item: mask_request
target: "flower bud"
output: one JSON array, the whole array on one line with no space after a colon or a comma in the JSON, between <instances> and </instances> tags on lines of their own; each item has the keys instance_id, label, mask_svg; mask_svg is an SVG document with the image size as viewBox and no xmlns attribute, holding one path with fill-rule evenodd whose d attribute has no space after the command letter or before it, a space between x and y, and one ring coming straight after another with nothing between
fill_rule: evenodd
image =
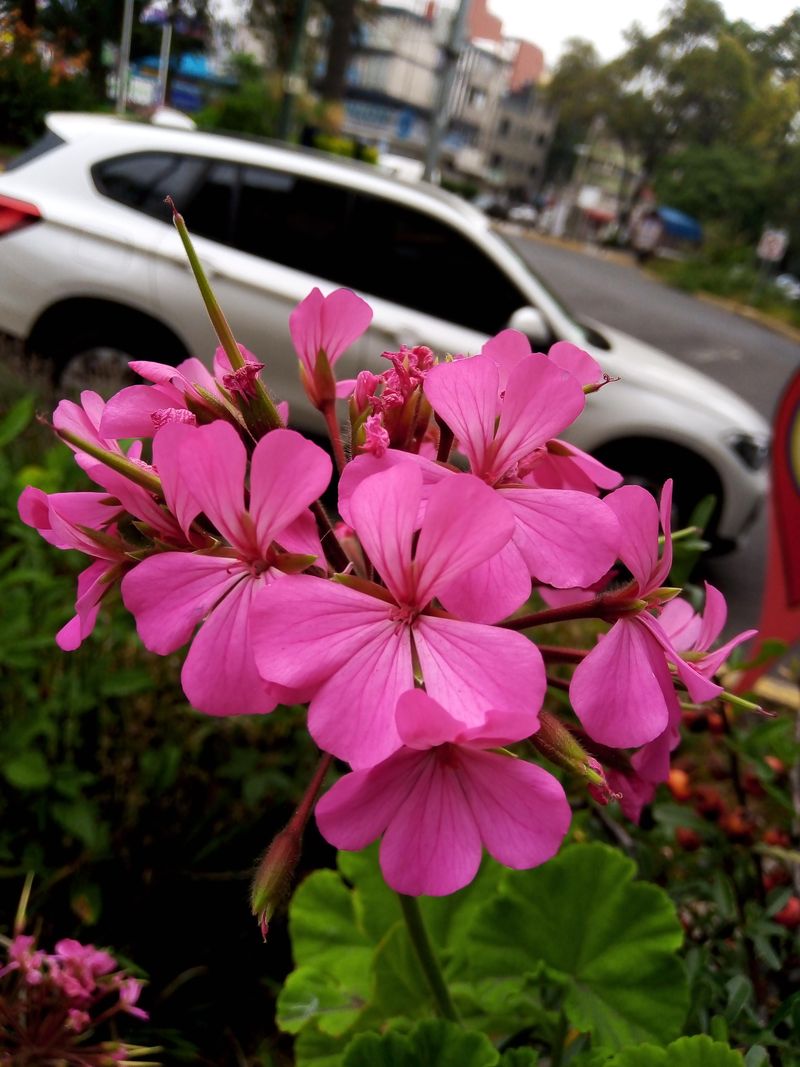
<instances>
[{"instance_id":1,"label":"flower bud","mask_svg":"<svg viewBox=\"0 0 800 1067\"><path fill-rule=\"evenodd\" d=\"M539 730L530 739L535 748L551 762L582 778L587 785L590 793L597 802L606 805L617 796L611 791L600 763L587 752L567 727L556 717L546 712L541 712L539 718Z\"/></svg>"},{"instance_id":2,"label":"flower bud","mask_svg":"<svg viewBox=\"0 0 800 1067\"><path fill-rule=\"evenodd\" d=\"M278 833L262 858L254 878L251 889L251 910L258 920L263 939L266 941L270 921L278 907L285 901L289 894L295 870L300 858L302 847L302 830L295 829L291 825Z\"/></svg>"}]
</instances>

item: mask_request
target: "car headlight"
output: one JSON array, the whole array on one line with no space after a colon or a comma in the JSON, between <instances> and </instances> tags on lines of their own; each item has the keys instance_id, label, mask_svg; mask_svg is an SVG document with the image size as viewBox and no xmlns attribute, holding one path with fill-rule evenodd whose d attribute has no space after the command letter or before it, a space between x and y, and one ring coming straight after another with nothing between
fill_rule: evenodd
<instances>
[{"instance_id":1,"label":"car headlight","mask_svg":"<svg viewBox=\"0 0 800 1067\"><path fill-rule=\"evenodd\" d=\"M770 449L768 440L764 438L758 438L748 434L740 434L728 439L728 445L749 469L757 471L763 468L769 457Z\"/></svg>"}]
</instances>

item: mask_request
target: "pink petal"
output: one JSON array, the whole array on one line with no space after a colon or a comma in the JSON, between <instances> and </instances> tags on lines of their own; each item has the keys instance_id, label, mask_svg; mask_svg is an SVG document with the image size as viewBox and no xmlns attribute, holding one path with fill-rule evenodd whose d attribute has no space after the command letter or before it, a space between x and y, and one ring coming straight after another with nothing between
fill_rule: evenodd
<instances>
[{"instance_id":1,"label":"pink petal","mask_svg":"<svg viewBox=\"0 0 800 1067\"><path fill-rule=\"evenodd\" d=\"M414 641L428 694L445 708L456 708L466 727L484 722L486 709L517 711L523 709L538 713L543 700L545 688L545 672L539 649L521 634L492 627L450 619L420 615L413 628Z\"/></svg>"},{"instance_id":2,"label":"pink petal","mask_svg":"<svg viewBox=\"0 0 800 1067\"><path fill-rule=\"evenodd\" d=\"M421 607L463 574L492 557L508 543L514 530L514 516L502 497L474 476L464 474L444 480L430 490L428 503L415 554L416 586L416 603Z\"/></svg>"},{"instance_id":3,"label":"pink petal","mask_svg":"<svg viewBox=\"0 0 800 1067\"><path fill-rule=\"evenodd\" d=\"M527 336L519 331L512 329L507 329L502 331L483 345L480 353L490 358L498 365L500 377L499 385L501 390L505 390L510 372L524 358L532 354L530 342Z\"/></svg>"},{"instance_id":4,"label":"pink petal","mask_svg":"<svg viewBox=\"0 0 800 1067\"><path fill-rule=\"evenodd\" d=\"M368 304L349 290L339 289L325 298L317 287L290 314L289 323L291 338L299 359L309 374L313 374L318 352L324 350L332 367L343 352L365 332L372 320L372 311Z\"/></svg>"},{"instance_id":5,"label":"pink petal","mask_svg":"<svg viewBox=\"0 0 800 1067\"><path fill-rule=\"evenodd\" d=\"M148 490L132 481L119 472L98 463L92 467L91 476L96 483L104 488L110 495L120 501L125 511L141 521L147 524L165 540L182 543L185 539L175 518L164 509L156 498Z\"/></svg>"},{"instance_id":6,"label":"pink petal","mask_svg":"<svg viewBox=\"0 0 800 1067\"><path fill-rule=\"evenodd\" d=\"M531 595L531 582L530 571L513 538L494 556L458 577L454 582L437 592L438 598L446 610L462 619L472 622L493 624L513 614Z\"/></svg>"},{"instance_id":7,"label":"pink petal","mask_svg":"<svg viewBox=\"0 0 800 1067\"><path fill-rule=\"evenodd\" d=\"M361 850L381 835L406 801L426 765L426 756L404 748L373 768L349 773L340 778L317 803L315 815L321 833L336 849Z\"/></svg>"},{"instance_id":8,"label":"pink petal","mask_svg":"<svg viewBox=\"0 0 800 1067\"><path fill-rule=\"evenodd\" d=\"M452 476L454 472L424 457L389 448L381 457L370 455L360 455L347 464L340 478L338 504L340 516L350 526L354 525L350 505L353 494L361 483L373 475L387 470L391 467L406 464L416 466L422 474L423 482L423 496L420 503L420 509L415 522L415 529L421 525L430 487L448 477Z\"/></svg>"},{"instance_id":9,"label":"pink petal","mask_svg":"<svg viewBox=\"0 0 800 1067\"><path fill-rule=\"evenodd\" d=\"M487 356L476 356L471 358L438 364L429 371L424 382L424 393L434 409L458 438L460 450L468 457L472 472L481 476L494 438L499 399L500 375L496 363Z\"/></svg>"},{"instance_id":10,"label":"pink petal","mask_svg":"<svg viewBox=\"0 0 800 1067\"><path fill-rule=\"evenodd\" d=\"M423 751L455 740L463 730L464 724L458 719L449 714L440 704L433 700L422 689L410 689L402 694L398 700L396 711L396 721L398 733L404 746Z\"/></svg>"},{"instance_id":11,"label":"pink petal","mask_svg":"<svg viewBox=\"0 0 800 1067\"><path fill-rule=\"evenodd\" d=\"M695 664L697 670L705 676L713 677L727 661L732 651L741 644L758 634L758 630L751 629L742 632L717 649L707 654L701 662Z\"/></svg>"},{"instance_id":12,"label":"pink petal","mask_svg":"<svg viewBox=\"0 0 800 1067\"><path fill-rule=\"evenodd\" d=\"M307 728L319 747L348 762L356 769L374 766L402 746L397 729L395 713L399 696L414 686L414 681L409 630L386 619L382 623L361 629L357 649L316 692L309 707Z\"/></svg>"},{"instance_id":13,"label":"pink petal","mask_svg":"<svg viewBox=\"0 0 800 1067\"><path fill-rule=\"evenodd\" d=\"M189 484L183 475L180 451L186 441L194 442L194 427L178 424L168 424L161 429L153 440L153 462L159 474L166 503L186 536L190 537L190 527L203 508L189 488Z\"/></svg>"},{"instance_id":14,"label":"pink petal","mask_svg":"<svg viewBox=\"0 0 800 1067\"><path fill-rule=\"evenodd\" d=\"M718 589L709 583L705 581L705 603L701 619L701 629L694 647L703 650L707 650L719 636L723 629L727 620L727 604L724 596ZM663 626L663 612L661 620Z\"/></svg>"},{"instance_id":15,"label":"pink petal","mask_svg":"<svg viewBox=\"0 0 800 1067\"><path fill-rule=\"evenodd\" d=\"M246 450L236 431L227 423L218 421L199 427L186 426L176 454L171 455L168 462L177 464L178 471L174 476L183 479L188 497L193 498L226 541L245 555L249 555L253 550L252 540L244 524L244 482L247 460ZM161 457L162 467L166 457Z\"/></svg>"},{"instance_id":16,"label":"pink petal","mask_svg":"<svg viewBox=\"0 0 800 1067\"><path fill-rule=\"evenodd\" d=\"M667 479L662 489L659 506L660 523L664 534L665 542L661 557L651 579L651 588L655 589L661 587L667 579L672 566L673 548L671 533L671 516L673 485L672 479Z\"/></svg>"},{"instance_id":17,"label":"pink petal","mask_svg":"<svg viewBox=\"0 0 800 1067\"><path fill-rule=\"evenodd\" d=\"M186 657L181 676L184 693L193 707L207 714L219 716L266 713L274 709L280 698L280 688L263 682L256 669L249 631L249 618L254 593L263 582L247 578L232 587L214 607L197 633Z\"/></svg>"},{"instance_id":18,"label":"pink petal","mask_svg":"<svg viewBox=\"0 0 800 1067\"><path fill-rule=\"evenodd\" d=\"M668 637L656 619L647 612L643 612L637 620L651 635L661 647L669 660L675 665L679 677L686 687L693 701L700 703L714 698L722 692L722 687L713 682L702 674L692 665L682 659L679 652L673 647Z\"/></svg>"},{"instance_id":19,"label":"pink petal","mask_svg":"<svg viewBox=\"0 0 800 1067\"><path fill-rule=\"evenodd\" d=\"M690 650L696 647L698 636L701 630L701 620L688 601L682 598L675 598L667 603L663 608L659 616L659 622L675 648L681 652Z\"/></svg>"},{"instance_id":20,"label":"pink petal","mask_svg":"<svg viewBox=\"0 0 800 1067\"><path fill-rule=\"evenodd\" d=\"M395 626L390 617L394 609L393 605L335 582L308 575L289 575L265 587L254 602L250 625L259 671L264 679L288 686L319 686L358 653L364 640Z\"/></svg>"},{"instance_id":21,"label":"pink petal","mask_svg":"<svg viewBox=\"0 0 800 1067\"><path fill-rule=\"evenodd\" d=\"M539 729L538 711L518 709L501 711L490 709L484 713L482 723L462 730L453 740L459 746L479 750L500 747L517 742L529 737Z\"/></svg>"},{"instance_id":22,"label":"pink petal","mask_svg":"<svg viewBox=\"0 0 800 1067\"><path fill-rule=\"evenodd\" d=\"M619 556L638 584L641 594L658 587L652 585L652 577L656 571L658 559L659 516L655 499L642 487L633 485L621 487L604 498L605 502L616 513L621 529L621 538Z\"/></svg>"},{"instance_id":23,"label":"pink petal","mask_svg":"<svg viewBox=\"0 0 800 1067\"><path fill-rule=\"evenodd\" d=\"M669 714L661 685L670 684L669 673L661 649L638 619L620 619L575 669L570 686L570 698L575 711L591 738L608 747L637 747L654 739L666 728Z\"/></svg>"},{"instance_id":24,"label":"pink petal","mask_svg":"<svg viewBox=\"0 0 800 1067\"><path fill-rule=\"evenodd\" d=\"M569 453L569 457L559 457L568 459L581 470L584 474L596 486L602 489L610 490L619 486L622 480L622 475L603 464L592 456L573 445L556 438L555 443Z\"/></svg>"},{"instance_id":25,"label":"pink petal","mask_svg":"<svg viewBox=\"0 0 800 1067\"><path fill-rule=\"evenodd\" d=\"M509 503L516 519L514 539L532 575L541 582L561 588L570 588L588 586L603 577L617 558L621 534L618 521L613 511L600 500L588 494L566 490L508 488L500 491L500 495Z\"/></svg>"},{"instance_id":26,"label":"pink petal","mask_svg":"<svg viewBox=\"0 0 800 1067\"><path fill-rule=\"evenodd\" d=\"M571 374L579 381L582 386L595 384L603 380L603 372L599 363L585 351L567 341L561 341L554 344L548 352L548 358L554 363Z\"/></svg>"},{"instance_id":27,"label":"pink petal","mask_svg":"<svg viewBox=\"0 0 800 1067\"><path fill-rule=\"evenodd\" d=\"M186 404L182 393L168 382L162 385L135 385L122 389L108 401L100 425L101 435L108 438L152 437L156 428L152 416L155 411L165 408L185 408Z\"/></svg>"},{"instance_id":28,"label":"pink petal","mask_svg":"<svg viewBox=\"0 0 800 1067\"><path fill-rule=\"evenodd\" d=\"M571 810L561 784L543 769L526 761L495 753L459 750L459 779L479 830L482 841L488 852L499 862L514 869L527 869L547 861L557 852L570 826Z\"/></svg>"},{"instance_id":29,"label":"pink petal","mask_svg":"<svg viewBox=\"0 0 800 1067\"><path fill-rule=\"evenodd\" d=\"M412 538L415 530L422 492L422 476L415 464L401 463L369 478L360 484L353 493L349 510L353 525L367 554L394 597L400 603L411 603L414 593L411 571Z\"/></svg>"},{"instance_id":30,"label":"pink petal","mask_svg":"<svg viewBox=\"0 0 800 1067\"><path fill-rule=\"evenodd\" d=\"M492 477L498 478L514 464L555 437L573 422L585 407L585 395L576 379L556 366L546 356L532 355L518 363L509 376L495 443L495 453L491 462Z\"/></svg>"},{"instance_id":31,"label":"pink petal","mask_svg":"<svg viewBox=\"0 0 800 1067\"><path fill-rule=\"evenodd\" d=\"M77 649L86 637L90 635L94 629L102 598L109 589L107 577L111 568L106 560L97 560L78 575L76 614L57 634L56 642L63 651L72 651Z\"/></svg>"},{"instance_id":32,"label":"pink petal","mask_svg":"<svg viewBox=\"0 0 800 1067\"><path fill-rule=\"evenodd\" d=\"M396 891L404 894L441 896L454 892L471 882L478 871L482 853L480 837L473 813L465 800L458 772L454 768L442 765L436 753L432 751L425 759L423 769L410 794L389 825L380 847L380 861L385 880Z\"/></svg>"},{"instance_id":33,"label":"pink petal","mask_svg":"<svg viewBox=\"0 0 800 1067\"><path fill-rule=\"evenodd\" d=\"M354 391L356 383L356 379L344 379L337 381L335 390L337 399L347 399Z\"/></svg>"},{"instance_id":34,"label":"pink petal","mask_svg":"<svg viewBox=\"0 0 800 1067\"><path fill-rule=\"evenodd\" d=\"M190 639L196 627L222 598L238 583L248 577L249 571L235 559L225 556L178 552L168 552L146 558L126 575L121 584L122 598L126 608L134 615L140 638L150 651L163 655L175 651Z\"/></svg>"},{"instance_id":35,"label":"pink petal","mask_svg":"<svg viewBox=\"0 0 800 1067\"><path fill-rule=\"evenodd\" d=\"M288 552L317 557L317 566L324 565L324 554L315 520L310 511L304 511L291 524L280 531L276 539L282 548Z\"/></svg>"},{"instance_id":36,"label":"pink petal","mask_svg":"<svg viewBox=\"0 0 800 1067\"><path fill-rule=\"evenodd\" d=\"M250 513L255 523L258 544L264 552L277 533L293 523L327 488L332 470L331 458L319 447L292 430L279 429L271 432L260 440L253 452L250 481Z\"/></svg>"}]
</instances>

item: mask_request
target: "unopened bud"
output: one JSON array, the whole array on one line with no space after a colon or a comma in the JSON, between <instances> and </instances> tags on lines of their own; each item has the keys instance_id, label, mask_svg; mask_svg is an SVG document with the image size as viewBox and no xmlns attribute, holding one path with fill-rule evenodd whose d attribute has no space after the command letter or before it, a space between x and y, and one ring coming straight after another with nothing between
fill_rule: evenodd
<instances>
[{"instance_id":1,"label":"unopened bud","mask_svg":"<svg viewBox=\"0 0 800 1067\"><path fill-rule=\"evenodd\" d=\"M541 712L539 718L540 728L530 739L535 748L551 762L580 777L587 785L592 796L601 804L606 804L615 797L608 784L602 767L598 761L587 752L573 734L559 719L547 712Z\"/></svg>"},{"instance_id":2,"label":"unopened bud","mask_svg":"<svg viewBox=\"0 0 800 1067\"><path fill-rule=\"evenodd\" d=\"M302 847L302 831L288 826L275 837L261 861L254 878L251 889L251 908L253 915L257 918L263 939L266 941L270 921L278 907L288 898L295 870L300 858Z\"/></svg>"}]
</instances>

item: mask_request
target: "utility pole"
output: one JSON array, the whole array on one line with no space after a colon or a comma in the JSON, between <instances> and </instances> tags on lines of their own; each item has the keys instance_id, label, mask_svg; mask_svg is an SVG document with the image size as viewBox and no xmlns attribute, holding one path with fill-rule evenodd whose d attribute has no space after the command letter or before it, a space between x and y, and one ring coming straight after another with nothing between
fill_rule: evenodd
<instances>
[{"instance_id":1,"label":"utility pole","mask_svg":"<svg viewBox=\"0 0 800 1067\"><path fill-rule=\"evenodd\" d=\"M126 107L128 86L134 5L134 0L124 0L124 7L122 33L120 47L117 81L117 88L115 110L118 115L124 114Z\"/></svg>"},{"instance_id":2,"label":"utility pole","mask_svg":"<svg viewBox=\"0 0 800 1067\"><path fill-rule=\"evenodd\" d=\"M302 49L311 0L299 0L287 68L283 78L283 95L278 119L277 134L278 139L288 140L291 132L293 111L295 99L305 90L306 84L302 72Z\"/></svg>"},{"instance_id":3,"label":"utility pole","mask_svg":"<svg viewBox=\"0 0 800 1067\"><path fill-rule=\"evenodd\" d=\"M169 63L173 29L171 15L162 25L162 36L159 60L158 81L158 93L155 107L161 107L165 105L166 101L169 70Z\"/></svg>"},{"instance_id":4,"label":"utility pole","mask_svg":"<svg viewBox=\"0 0 800 1067\"><path fill-rule=\"evenodd\" d=\"M459 60L463 51L466 35L466 23L472 0L459 0L459 5L452 18L448 40L444 50L444 59L435 109L432 117L429 141L426 153L423 180L431 181L439 161L442 144L450 118L450 104Z\"/></svg>"}]
</instances>

